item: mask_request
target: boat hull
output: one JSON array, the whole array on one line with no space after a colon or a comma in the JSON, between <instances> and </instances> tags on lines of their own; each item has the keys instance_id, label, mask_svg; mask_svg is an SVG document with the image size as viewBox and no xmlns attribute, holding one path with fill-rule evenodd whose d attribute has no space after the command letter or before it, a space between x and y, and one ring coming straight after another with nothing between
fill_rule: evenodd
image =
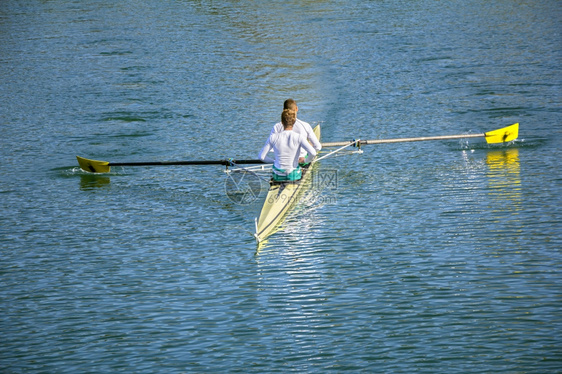
<instances>
[{"instance_id":1,"label":"boat hull","mask_svg":"<svg viewBox=\"0 0 562 374\"><path fill-rule=\"evenodd\" d=\"M259 217L256 221L256 232L255 236L257 241L260 242L272 234L283 220L291 208L299 199L303 190L308 183L310 178L310 170L303 170L303 177L296 183L276 183L271 185L269 189Z\"/></svg>"}]
</instances>

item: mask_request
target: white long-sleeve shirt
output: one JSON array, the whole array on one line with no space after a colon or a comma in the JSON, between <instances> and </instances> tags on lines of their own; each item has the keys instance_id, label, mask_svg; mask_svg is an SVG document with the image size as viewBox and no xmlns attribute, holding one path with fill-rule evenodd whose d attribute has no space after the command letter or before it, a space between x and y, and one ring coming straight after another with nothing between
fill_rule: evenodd
<instances>
[{"instance_id":1,"label":"white long-sleeve shirt","mask_svg":"<svg viewBox=\"0 0 562 374\"><path fill-rule=\"evenodd\" d=\"M297 118L295 123L293 126L293 131L297 132L297 133L305 135L314 148L317 152L321 150L322 146L309 123L302 121ZM274 125L270 135L276 133L280 133L284 131L283 123L279 122ZM303 149L301 149L300 157L306 157L306 151Z\"/></svg>"},{"instance_id":2,"label":"white long-sleeve shirt","mask_svg":"<svg viewBox=\"0 0 562 374\"><path fill-rule=\"evenodd\" d=\"M283 170L288 174L298 167L298 161L302 148L312 157L316 156L316 151L313 146L309 143L305 135L300 134L293 130L287 130L279 133L272 133L269 137L259 154L259 159L267 163L273 163L276 168ZM275 155L275 160L267 156L267 155L270 150L273 150Z\"/></svg>"}]
</instances>

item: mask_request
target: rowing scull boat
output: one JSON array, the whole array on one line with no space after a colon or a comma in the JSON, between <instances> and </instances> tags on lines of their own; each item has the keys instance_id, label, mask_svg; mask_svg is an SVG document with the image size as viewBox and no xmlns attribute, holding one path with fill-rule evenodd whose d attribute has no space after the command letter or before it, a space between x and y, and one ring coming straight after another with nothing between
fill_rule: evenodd
<instances>
[{"instance_id":1,"label":"rowing scull boat","mask_svg":"<svg viewBox=\"0 0 562 374\"><path fill-rule=\"evenodd\" d=\"M518 138L519 122L507 127L480 134L468 134L410 138L363 140L356 140L344 142L322 143L323 148L332 147L341 147L319 158L315 158L307 168L303 170L303 175L300 181L287 183L271 183L259 217L255 219L255 227L256 231L254 235L257 241L261 242L275 231L283 220L289 210L297 201L302 193L310 184L313 172L313 168L318 161L339 152L345 148L352 146L360 147L364 145L405 142L485 137L487 143L508 143ZM263 164L262 160L240 160L236 161L232 159L212 161L182 161L160 162L110 162L87 159L76 156L80 166L85 172L102 173L109 173L111 166L152 166L191 165L214 165L235 166L246 164ZM320 127L316 126L314 130L320 140ZM261 165L262 170L266 165Z\"/></svg>"}]
</instances>

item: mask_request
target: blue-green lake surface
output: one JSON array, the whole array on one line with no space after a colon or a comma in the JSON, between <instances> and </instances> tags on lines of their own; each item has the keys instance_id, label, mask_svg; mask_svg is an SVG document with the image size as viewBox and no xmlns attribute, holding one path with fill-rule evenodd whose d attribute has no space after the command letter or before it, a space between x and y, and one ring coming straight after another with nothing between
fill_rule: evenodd
<instances>
[{"instance_id":1,"label":"blue-green lake surface","mask_svg":"<svg viewBox=\"0 0 562 374\"><path fill-rule=\"evenodd\" d=\"M108 1L3 0L0 4L0 367L1 373L356 373L562 373L562 8L559 0L279 1ZM256 158L287 98L298 100L300 120L322 124L323 141L334 141L482 133L520 122L519 139L509 144L489 145L482 139L456 140L364 146L364 153L322 160L318 168L332 183L298 204L278 231L258 251L252 233L264 196L243 206L229 198L222 166L116 167L107 175L81 172L74 156L117 162Z\"/></svg>"}]
</instances>

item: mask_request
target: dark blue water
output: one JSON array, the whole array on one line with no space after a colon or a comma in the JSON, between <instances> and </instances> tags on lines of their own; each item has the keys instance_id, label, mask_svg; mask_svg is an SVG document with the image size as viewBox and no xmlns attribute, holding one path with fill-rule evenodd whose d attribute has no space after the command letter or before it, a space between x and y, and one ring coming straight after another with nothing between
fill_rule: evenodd
<instances>
[{"instance_id":1,"label":"dark blue water","mask_svg":"<svg viewBox=\"0 0 562 374\"><path fill-rule=\"evenodd\" d=\"M0 371L8 373L220 372L555 373L562 369L562 229L561 199L562 10L558 1L332 1L271 2L231 1L5 1L0 4L0 333ZM261 199L242 206L229 198L222 167L117 167L104 176L79 171L74 155L110 161L144 161L255 158L289 96L299 103L299 119L323 125L323 141L481 133L520 122L520 139L507 145L488 145L480 139L364 146L364 153L323 160L318 171L335 183L313 190L298 204L283 226L258 251L252 235L254 217L260 213Z\"/></svg>"}]
</instances>

